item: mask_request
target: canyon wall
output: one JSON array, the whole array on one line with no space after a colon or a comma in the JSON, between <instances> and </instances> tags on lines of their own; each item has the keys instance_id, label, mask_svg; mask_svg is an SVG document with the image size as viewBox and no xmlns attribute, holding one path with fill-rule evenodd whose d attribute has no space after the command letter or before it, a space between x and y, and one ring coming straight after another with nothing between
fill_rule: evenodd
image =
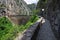
<instances>
[{"instance_id":1,"label":"canyon wall","mask_svg":"<svg viewBox=\"0 0 60 40\"><path fill-rule=\"evenodd\" d=\"M32 12L28 7L24 0L0 0L0 4L2 5L3 4L5 9L1 11L4 13L3 14L4 15L12 20L12 22L17 23L17 25L20 21L21 20L27 19L24 21L28 21L30 19L30 15L33 15ZM3 11L7 12L5 14ZM29 16L28 18L26 17ZM1 14L3 13L0 13ZM14 16L13 17L13 15L14 15ZM18 18L18 16L19 16L19 17ZM23 16L23 17L22 18L22 16ZM14 22L14 20L15 20L15 21ZM18 22L18 20L19 20L19 21ZM21 23L22 23L22 22L21 21Z\"/></svg>"}]
</instances>

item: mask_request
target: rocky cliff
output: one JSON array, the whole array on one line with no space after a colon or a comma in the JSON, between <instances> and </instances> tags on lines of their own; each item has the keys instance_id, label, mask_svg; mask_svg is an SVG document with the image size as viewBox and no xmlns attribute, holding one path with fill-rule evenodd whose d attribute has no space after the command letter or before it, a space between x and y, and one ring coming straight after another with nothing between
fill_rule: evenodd
<instances>
[{"instance_id":1,"label":"rocky cliff","mask_svg":"<svg viewBox=\"0 0 60 40\"><path fill-rule=\"evenodd\" d=\"M3 14L4 15L10 18L12 20L12 22L17 23L19 22L20 23L20 20L24 19L23 20L26 19L27 20L29 17L28 18L26 16L32 15L32 11L27 7L27 5L24 0L0 0L0 3L2 5L3 4L5 9L4 11L7 13ZM22 16L24 16L23 18ZM15 15L13 16L13 15ZM27 15L25 16L25 15ZM1 7L0 7L1 8ZM18 20L19 20L19 21ZM16 22L15 22L16 21Z\"/></svg>"},{"instance_id":2,"label":"rocky cliff","mask_svg":"<svg viewBox=\"0 0 60 40\"><path fill-rule=\"evenodd\" d=\"M60 27L60 16L59 16L60 15L60 0L41 0L38 2L38 7L36 7L40 9L40 11L41 11L40 14L43 14L41 16L42 16L50 21L52 27L51 26L52 30L53 30L54 34L58 34L58 31L60 31L59 27ZM45 11L41 11L42 8L45 9ZM45 3L46 2L46 3ZM42 13L41 12L42 12Z\"/></svg>"}]
</instances>

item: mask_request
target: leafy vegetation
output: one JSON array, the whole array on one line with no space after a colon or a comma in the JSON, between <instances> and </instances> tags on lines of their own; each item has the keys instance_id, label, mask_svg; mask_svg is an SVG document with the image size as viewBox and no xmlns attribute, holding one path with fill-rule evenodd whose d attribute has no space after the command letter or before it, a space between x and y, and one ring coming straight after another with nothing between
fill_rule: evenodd
<instances>
[{"instance_id":1,"label":"leafy vegetation","mask_svg":"<svg viewBox=\"0 0 60 40\"><path fill-rule=\"evenodd\" d=\"M38 10L36 11L37 10L33 10L34 15L32 16L30 20L25 24L27 25L16 25L12 26L14 25L9 21L9 19L5 17L0 17L0 40L14 40L14 39L17 35L17 34L22 32L30 27L30 25L31 25L39 19L36 14L37 14ZM3 5L2 3L0 6L1 9L1 7L5 7L4 3Z\"/></svg>"},{"instance_id":2,"label":"leafy vegetation","mask_svg":"<svg viewBox=\"0 0 60 40\"><path fill-rule=\"evenodd\" d=\"M13 26L11 22L5 17L1 17L3 18L0 18L0 40L13 40L17 35L18 31L18 27L17 26Z\"/></svg>"},{"instance_id":3,"label":"leafy vegetation","mask_svg":"<svg viewBox=\"0 0 60 40\"><path fill-rule=\"evenodd\" d=\"M5 8L6 6L4 4L0 4L0 8Z\"/></svg>"},{"instance_id":4,"label":"leafy vegetation","mask_svg":"<svg viewBox=\"0 0 60 40\"><path fill-rule=\"evenodd\" d=\"M27 23L25 24L27 25L15 25L13 26L11 22L10 22L8 18L4 17L1 17L0 20L0 40L14 40L14 39L20 31L21 32L22 32L30 27L30 25L32 25L37 19L38 21L38 17L37 16L33 16L29 22ZM34 20L34 21L33 22L33 20Z\"/></svg>"},{"instance_id":5,"label":"leafy vegetation","mask_svg":"<svg viewBox=\"0 0 60 40\"><path fill-rule=\"evenodd\" d=\"M38 14L40 10L38 9L36 9L31 12L35 13L33 14L36 15Z\"/></svg>"},{"instance_id":6,"label":"leafy vegetation","mask_svg":"<svg viewBox=\"0 0 60 40\"><path fill-rule=\"evenodd\" d=\"M39 0L38 5L37 3L37 7L38 9L45 8L46 5L48 0Z\"/></svg>"},{"instance_id":7,"label":"leafy vegetation","mask_svg":"<svg viewBox=\"0 0 60 40\"><path fill-rule=\"evenodd\" d=\"M4 17L0 17L0 40L14 40L14 39L17 35L18 33L22 32L30 27L30 25L31 25L37 21L39 19L36 14L37 14L39 10L35 10L35 7L34 10L32 10L34 14L31 18L26 24L27 25L14 25L13 27L13 25L8 18ZM2 7L7 7L3 4L0 4L0 8L1 8L5 9ZM16 0L17 2L17 6L19 1L17 0ZM33 8L35 5L32 7Z\"/></svg>"}]
</instances>

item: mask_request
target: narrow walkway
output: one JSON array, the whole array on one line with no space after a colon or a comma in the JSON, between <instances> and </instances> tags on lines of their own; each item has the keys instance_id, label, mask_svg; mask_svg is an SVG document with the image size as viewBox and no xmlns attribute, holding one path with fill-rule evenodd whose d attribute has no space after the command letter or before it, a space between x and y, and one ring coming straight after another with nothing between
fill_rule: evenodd
<instances>
[{"instance_id":1,"label":"narrow walkway","mask_svg":"<svg viewBox=\"0 0 60 40\"><path fill-rule=\"evenodd\" d=\"M39 31L37 38L37 40L56 40L56 39L52 31L50 24L48 20L43 19L43 24Z\"/></svg>"}]
</instances>

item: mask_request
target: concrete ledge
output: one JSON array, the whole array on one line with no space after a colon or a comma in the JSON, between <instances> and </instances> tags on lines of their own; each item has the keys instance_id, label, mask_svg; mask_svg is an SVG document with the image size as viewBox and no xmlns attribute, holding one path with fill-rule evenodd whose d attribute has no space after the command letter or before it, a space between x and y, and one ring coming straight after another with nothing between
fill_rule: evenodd
<instances>
[{"instance_id":1,"label":"concrete ledge","mask_svg":"<svg viewBox=\"0 0 60 40\"><path fill-rule=\"evenodd\" d=\"M31 25L31 27L24 33L22 38L20 39L23 40L32 40L32 38L34 35L36 30L39 28L42 21L42 18L38 20L35 24Z\"/></svg>"}]
</instances>

